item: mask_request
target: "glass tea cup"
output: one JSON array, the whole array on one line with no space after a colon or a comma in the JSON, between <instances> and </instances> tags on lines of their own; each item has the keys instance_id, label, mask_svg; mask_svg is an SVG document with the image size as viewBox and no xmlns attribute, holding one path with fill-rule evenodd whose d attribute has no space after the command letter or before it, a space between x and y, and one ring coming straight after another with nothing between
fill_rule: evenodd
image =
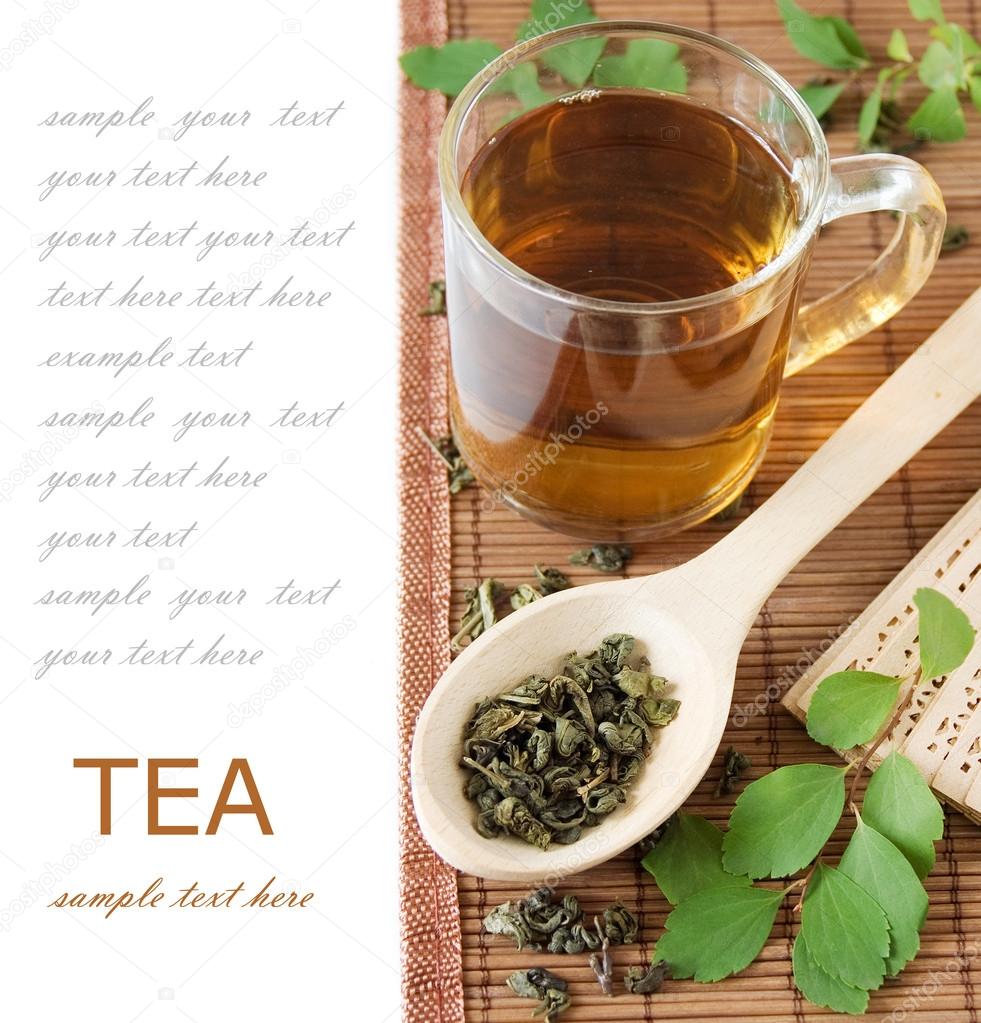
<instances>
[{"instance_id":1,"label":"glass tea cup","mask_svg":"<svg viewBox=\"0 0 981 1023\"><path fill-rule=\"evenodd\" d=\"M767 448L781 380L879 326L907 303L927 278L937 258L945 224L944 200L925 168L897 154L872 154L831 160L822 129L794 88L758 58L709 34L665 24L621 21L579 25L520 43L488 65L458 96L448 115L440 146L451 364L450 403L453 434L467 464L488 492L526 516L556 530L596 541L662 536L709 518L734 501L747 486ZM659 258L667 275L690 276L710 237L726 233L755 236L779 213L763 192L741 207L726 205L736 179L718 175L719 153L738 149L766 151L783 189L783 227L771 257L701 292L633 292L603 260ZM814 302L799 307L799 295L820 226L845 215L882 210L897 211L896 231L880 255L856 277ZM664 214L646 224L642 212L611 204L589 221L606 189L631 195L655 177L666 188ZM576 246L579 215L582 238L602 236L606 249L592 249L587 288L547 280ZM684 214L693 245L661 248L655 231L691 202L699 188L697 215ZM659 88L615 84L646 56L660 63ZM548 272L537 276L502 252L517 238ZM506 246L495 241L505 233L493 221L521 208L528 223L514 224ZM597 117L572 119L571 107L593 103ZM599 159L597 140L613 145L617 160ZM573 209L573 193L589 201ZM546 223L549 203L559 212Z\"/></svg>"}]
</instances>

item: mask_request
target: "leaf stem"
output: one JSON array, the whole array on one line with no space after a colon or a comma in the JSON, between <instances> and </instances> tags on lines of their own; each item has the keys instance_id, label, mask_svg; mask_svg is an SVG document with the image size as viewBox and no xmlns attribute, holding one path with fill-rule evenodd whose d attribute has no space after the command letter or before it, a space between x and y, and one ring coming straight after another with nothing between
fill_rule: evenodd
<instances>
[{"instance_id":1,"label":"leaf stem","mask_svg":"<svg viewBox=\"0 0 981 1023\"><path fill-rule=\"evenodd\" d=\"M850 806L854 804L859 781L871 758L885 740L891 736L903 715L910 705L921 679L922 669L918 668L914 677L904 698L897 707L891 718L880 732L873 744L869 747L857 764L856 769L848 795L848 802Z\"/></svg>"}]
</instances>

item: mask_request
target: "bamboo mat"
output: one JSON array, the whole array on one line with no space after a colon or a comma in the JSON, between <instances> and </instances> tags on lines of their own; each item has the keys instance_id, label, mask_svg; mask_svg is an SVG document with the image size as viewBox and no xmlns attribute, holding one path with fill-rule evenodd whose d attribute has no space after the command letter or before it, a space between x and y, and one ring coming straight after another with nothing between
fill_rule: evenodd
<instances>
[{"instance_id":1,"label":"bamboo mat","mask_svg":"<svg viewBox=\"0 0 981 1023\"><path fill-rule=\"evenodd\" d=\"M836 754L815 745L778 700L798 676L981 485L981 407L977 403L869 500L798 566L765 605L740 657L733 720L723 741L753 757L747 780L803 758L836 764ZM405 1019L459 1023L461 1000L466 1023L511 1023L529 1018L531 1003L508 997L503 980L515 969L544 964L570 979L574 1003L562 1023L597 1023L601 1020L690 1021L722 1019L774 1023L845 1018L803 1002L794 990L789 963L794 915L785 907L759 960L739 976L711 986L670 980L655 997L602 997L583 958L517 954L504 939L480 935L480 918L496 904L525 892L466 876L458 876L459 919L434 899L420 912L418 887L405 914ZM969 113L969 140L918 153L943 188L951 222L966 225L973 237L966 249L945 255L925 289L891 323L786 383L766 459L744 498L740 519L769 496L874 389L977 285L981 274L981 117ZM425 509L436 524L425 541L416 527L403 532L403 563L414 567L409 585L403 579L403 605L416 613L402 631L419 649L420 601L424 601L429 646L423 645L432 682L442 669L449 626L459 619L464 588L489 575L511 585L527 579L535 561L563 567L575 583L596 582L596 574L564 565L576 542L524 521L472 487L451 499L447 550L441 531L446 497L428 484L441 469L403 459L403 511L406 522L416 522ZM976 1023L981 1004L981 829L950 812L935 869L926 882L932 900L919 958L872 998L868 1018L925 1023ZM792 51L771 1L660 3L594 0L603 17L653 18L707 29L750 49L799 85L821 71ZM669 907L632 854L562 884L592 913L619 897L643 916L642 944L618 951L618 971L647 962ZM506 44L528 9L523 0L437 0L405 0L405 45L433 41L444 17L451 37L480 37ZM849 217L825 230L807 284L818 295L866 264L888 239L892 222L883 217ZM812 1L804 6L849 16L868 45L881 53L893 25L903 26L919 53L924 35L900 0L845 3ZM444 381L438 371L409 382L421 340L403 344L403 439L416 424L444 433ZM715 521L671 539L637 545L629 574L653 573L699 554L733 525ZM712 798L720 757L686 807L724 825L734 797ZM408 168L417 177L411 195L429 200L434 227L424 259L432 265L439 199L431 166ZM828 136L836 156L853 152L858 99L838 114ZM424 270L413 260L403 271L404 323L424 304ZM403 116L414 141L431 127L421 114L429 99L406 86ZM418 709L419 667L406 662L411 692L403 675L402 721L409 729ZM980 12L964 0L946 0L947 16L978 34ZM426 322L426 335L437 369L443 368L444 324ZM445 870L432 857L432 892L444 894ZM445 969L446 950L460 957L461 972ZM845 831L834 838L831 853L841 852ZM444 963L439 971L425 968L429 956ZM429 10L428 35L417 13ZM443 589L449 574L449 621ZM403 847L418 856L411 836Z\"/></svg>"}]
</instances>

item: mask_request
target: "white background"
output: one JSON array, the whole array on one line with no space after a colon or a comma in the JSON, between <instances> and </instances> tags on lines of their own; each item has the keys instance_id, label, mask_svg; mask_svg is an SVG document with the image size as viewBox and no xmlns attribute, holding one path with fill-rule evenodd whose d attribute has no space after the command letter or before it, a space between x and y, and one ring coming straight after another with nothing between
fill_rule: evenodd
<instances>
[{"instance_id":1,"label":"white background","mask_svg":"<svg viewBox=\"0 0 981 1023\"><path fill-rule=\"evenodd\" d=\"M398 1015L396 762L395 745L395 176L396 4L295 0L77 0L66 3L9 0L0 23L0 97L5 159L0 164L0 300L3 328L0 488L3 582L0 588L0 753L3 811L0 821L0 1010L19 1022L229 1021L350 1019L378 1023ZM74 248L39 263L39 241L51 231L179 227L196 218L211 228L282 231L309 217L331 228L357 223L342 249L282 252L262 265L263 252L228 250L198 265L187 252ZM47 287L131 283L140 273L155 287L229 286L230 275L333 292L325 309L37 309ZM163 801L163 822L205 824L231 757L248 758L276 834L262 837L253 816L226 817L218 836L147 836L146 757L200 757L200 769L165 773L164 784L198 787L199 799ZM121 910L107 920L97 911L46 908L62 892L139 891L160 875L169 894L195 881L209 892L242 882L253 893L275 874L278 887L316 893L304 910ZM128 470L150 459L161 468L215 464L227 453L236 467L271 473L257 492L145 491L61 492L40 503L38 483L52 471ZM269 170L266 186L204 194L177 190L63 189L39 204L37 183L53 169L179 167L196 158L207 169L228 152L234 166ZM226 645L266 651L255 667L64 667L35 680L32 663L52 646L123 649L144 637L159 647L196 639L202 648L223 632ZM205 340L217 350L255 343L240 368L218 371L146 368L114 377L105 369L39 369L37 363L56 350L150 349L170 335L178 351ZM148 519L164 530L199 522L196 541L178 552L75 549L38 562L38 544L53 530L116 531L121 542ZM130 412L151 395L158 415L151 428L110 430L101 438L38 425L49 413L102 406ZM89 611L33 604L47 588L127 588L146 573L153 596L142 606ZM153 126L112 130L37 127L52 110L130 110L149 95L159 116ZM96 772L73 769L73 757L139 757L140 769L114 773L112 836L99 837ZM251 410L256 423L173 443L167 425L185 410ZM190 133L178 143L159 130L188 109L253 112L249 126ZM185 586L249 589L242 606L191 609L169 622L167 601ZM269 429L275 414L294 400L308 409L346 405L327 431ZM264 601L291 577L304 586L342 585L322 607L269 608ZM267 123L293 99L306 110L346 104L328 128L270 129Z\"/></svg>"}]
</instances>

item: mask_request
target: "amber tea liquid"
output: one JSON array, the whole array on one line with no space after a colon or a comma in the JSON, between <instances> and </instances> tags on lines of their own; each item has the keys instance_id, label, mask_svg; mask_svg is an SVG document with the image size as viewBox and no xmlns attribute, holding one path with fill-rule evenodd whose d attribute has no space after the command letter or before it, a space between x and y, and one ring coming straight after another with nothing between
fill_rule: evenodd
<instances>
[{"instance_id":1,"label":"amber tea liquid","mask_svg":"<svg viewBox=\"0 0 981 1023\"><path fill-rule=\"evenodd\" d=\"M453 378L451 399L454 428L463 455L485 483L529 513L596 540L657 532L658 521L676 526L700 520L740 493L762 455L774 413L797 297L795 284L767 315L733 333L700 337L696 327L665 338L654 321L596 311L563 318L561 306L552 328L529 329L519 309L503 308L492 287L485 295L470 294L449 260ZM745 126L683 97L628 90L608 90L546 105L510 121L476 153L462 183L463 198L481 232L502 255L535 278L577 295L628 303L651 303L704 296L750 277L777 255L796 223L797 211L788 170L768 146Z\"/></svg>"}]
</instances>

